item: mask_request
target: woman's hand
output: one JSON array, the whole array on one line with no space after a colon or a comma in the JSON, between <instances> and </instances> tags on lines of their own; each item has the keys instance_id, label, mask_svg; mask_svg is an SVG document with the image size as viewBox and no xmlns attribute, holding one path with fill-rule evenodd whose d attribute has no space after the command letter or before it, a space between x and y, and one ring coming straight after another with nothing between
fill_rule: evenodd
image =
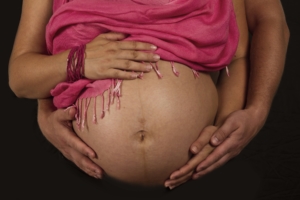
<instances>
[{"instance_id":1,"label":"woman's hand","mask_svg":"<svg viewBox=\"0 0 300 200\"><path fill-rule=\"evenodd\" d=\"M191 179L196 169L199 164L200 163L207 158L210 153L216 148L210 145L210 140L213 134L217 129L217 127L215 126L208 126L203 129L203 130L196 141L199 145L200 142L202 149L198 153L194 153L194 156L182 167L178 170L174 172L170 175L170 179L168 179L165 183L165 187L170 187L168 188L172 189L182 184ZM193 149L190 150L193 151Z\"/></svg>"},{"instance_id":2,"label":"woman's hand","mask_svg":"<svg viewBox=\"0 0 300 200\"><path fill-rule=\"evenodd\" d=\"M98 36L89 43L86 46L85 68L84 75L85 77L93 80L100 79L112 78L125 79L135 79L142 72L147 72L151 71L152 67L148 62L154 62L159 61L160 57L154 53L157 47L151 44L147 43L132 41L119 41L126 38L126 35L121 33L110 32Z\"/></svg>"}]
</instances>

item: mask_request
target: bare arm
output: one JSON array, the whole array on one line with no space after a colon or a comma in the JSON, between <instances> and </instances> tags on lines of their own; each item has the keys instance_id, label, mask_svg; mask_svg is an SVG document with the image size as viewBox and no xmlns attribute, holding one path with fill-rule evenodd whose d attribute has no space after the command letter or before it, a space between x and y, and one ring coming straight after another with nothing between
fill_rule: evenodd
<instances>
[{"instance_id":1,"label":"bare arm","mask_svg":"<svg viewBox=\"0 0 300 200\"><path fill-rule=\"evenodd\" d=\"M246 104L245 108L234 112L228 116L219 128L214 134L211 139L211 144L217 146L215 150L202 162L197 167L196 172L192 177L196 179L204 175L221 166L229 160L239 154L243 149L257 134L263 126L266 120L275 94L281 79L284 68L285 60L289 38L289 32L280 0L245 0L246 14L249 29L252 35L250 50L250 73ZM200 137L190 148L196 147L200 150L202 147Z\"/></svg>"},{"instance_id":2,"label":"bare arm","mask_svg":"<svg viewBox=\"0 0 300 200\"><path fill-rule=\"evenodd\" d=\"M66 70L67 60L69 49L63 52L55 55L47 55L45 36L45 32L46 26L52 14L52 0L27 0L23 1L21 18L15 40L9 64L9 85L13 92L20 98L45 98L50 96L50 90L54 88L57 84L66 80L67 75ZM86 78L93 79L118 78L123 79L135 79L138 75L130 71L138 71L149 72L152 66L139 62L142 61L156 62L159 58L154 57L154 53L149 52L155 50L155 46L147 43L128 41L119 41L127 37L123 34L117 33L109 33L100 35L87 44L86 49L85 65L85 70L84 74ZM137 50L148 50L148 52L143 52ZM131 72L123 71L127 70Z\"/></svg>"},{"instance_id":3,"label":"bare arm","mask_svg":"<svg viewBox=\"0 0 300 200\"><path fill-rule=\"evenodd\" d=\"M244 1L234 0L233 2L240 35L238 46L234 57L228 67L230 74L229 78L225 69L221 70L218 74L214 73L213 77L217 79L216 83L218 94L219 104L217 114L215 120L215 126L209 126L204 128L197 141L202 146L200 150L197 145L197 150L191 149L196 155L189 160L187 164L171 174L170 179L165 182L165 186L171 189L183 183L191 178L195 168L201 162L216 148L210 145L210 139L213 133L217 130L217 126L221 125L228 115L237 110L243 109L245 105L246 97L248 74L248 70L249 38L246 17Z\"/></svg>"},{"instance_id":4,"label":"bare arm","mask_svg":"<svg viewBox=\"0 0 300 200\"><path fill-rule=\"evenodd\" d=\"M26 95L33 91L39 91L41 87L45 87L44 92L41 96L45 97L49 96L49 91L55 84L64 80L65 76L63 68L65 55L53 57L47 55L45 40L44 38L46 25L52 13L52 0L46 0L42 1L36 0L25 0L22 5L22 12L20 21L14 44L9 63L9 83L12 90L19 97L31 97L31 95Z\"/></svg>"},{"instance_id":5,"label":"bare arm","mask_svg":"<svg viewBox=\"0 0 300 200\"><path fill-rule=\"evenodd\" d=\"M229 72L229 78L226 72L226 69L221 69L216 85L218 93L218 109L215 121L215 125L218 126L223 123L227 116L234 111L244 108L246 100L246 96L248 76L248 70L249 64L248 60L249 52L249 37L246 17L244 1L237 0L239 1L234 0L233 2L238 26L240 35L239 40L238 46L234 57L232 61L228 66Z\"/></svg>"},{"instance_id":6,"label":"bare arm","mask_svg":"<svg viewBox=\"0 0 300 200\"><path fill-rule=\"evenodd\" d=\"M68 124L74 119L75 111L71 108L66 112L61 109L56 110L53 106L51 99L45 99L50 96L50 91L58 83L66 80L66 61L69 50L57 55L47 55L45 39L45 29L48 21L52 14L52 0L28 0L23 1L21 18L10 59L9 68L9 84L13 92L20 98L31 98L38 99L38 123L43 134L65 157L73 162L81 169L88 174L94 177L100 178L103 170L89 159L96 156L93 150L77 137L72 128ZM157 61L153 53L149 52L155 50L151 44L131 41L119 41L127 37L123 34L119 33L107 33L100 35L88 44L86 50L87 57L92 59L86 60L86 69L85 74L87 78L100 79L109 78L132 79L136 79L136 74L131 72L126 72L122 69L130 69L138 71L148 72L150 69L139 61L153 62ZM138 50L149 50L147 53Z\"/></svg>"},{"instance_id":7,"label":"bare arm","mask_svg":"<svg viewBox=\"0 0 300 200\"><path fill-rule=\"evenodd\" d=\"M283 71L285 62L285 58L289 39L289 32L280 0L244 0L246 12L248 28L252 36L250 48L250 70L245 109L241 109L234 112L221 121L221 125L215 132L211 138L211 144L217 146L215 150L205 159L202 154L202 149L206 148L207 144L203 135L210 134L211 130L210 127L206 128L201 132L199 137L191 146L191 152L195 154L194 159L198 157L198 161L190 161L175 174L176 176L176 182L170 185L177 186L179 181L186 180L183 176L189 176L192 170L192 178L196 179L210 172L223 165L229 160L239 154L242 150L253 138L257 134L264 124L280 81ZM196 147L196 151L193 150Z\"/></svg>"},{"instance_id":8,"label":"bare arm","mask_svg":"<svg viewBox=\"0 0 300 200\"><path fill-rule=\"evenodd\" d=\"M264 123L268 114L275 94L279 85L283 73L289 37L289 30L286 22L284 12L280 0L245 0L248 23L249 29L252 34L252 38L250 55L251 65L250 77L248 91L246 109L252 110L254 112L259 116Z\"/></svg>"}]
</instances>

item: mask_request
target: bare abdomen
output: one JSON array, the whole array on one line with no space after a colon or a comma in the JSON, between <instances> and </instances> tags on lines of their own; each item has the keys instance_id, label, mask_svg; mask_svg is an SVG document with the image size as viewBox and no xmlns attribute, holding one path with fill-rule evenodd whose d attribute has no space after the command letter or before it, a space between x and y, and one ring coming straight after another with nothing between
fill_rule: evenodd
<instances>
[{"instance_id":1,"label":"bare abdomen","mask_svg":"<svg viewBox=\"0 0 300 200\"><path fill-rule=\"evenodd\" d=\"M175 64L176 68L180 74L178 78L173 73L169 62L163 61L159 61L158 65L163 78L159 79L155 72L153 71L144 75L143 79L139 79L127 81L123 81L122 86L121 108L117 108L116 102L110 106L110 110L105 115L104 119L99 119L95 125L92 121L92 106L89 106L85 128L81 130L74 126L75 130L79 137L96 151L98 158L93 161L100 165L109 176L125 182L143 185L163 185L164 181L169 178L170 174L177 169L185 164L190 159L189 149L190 145L198 136L201 130L207 125L212 124L217 110L217 94L216 89L208 73L200 73L199 78L195 78L190 68L180 64ZM97 107L102 107L102 99L97 97Z\"/></svg>"}]
</instances>

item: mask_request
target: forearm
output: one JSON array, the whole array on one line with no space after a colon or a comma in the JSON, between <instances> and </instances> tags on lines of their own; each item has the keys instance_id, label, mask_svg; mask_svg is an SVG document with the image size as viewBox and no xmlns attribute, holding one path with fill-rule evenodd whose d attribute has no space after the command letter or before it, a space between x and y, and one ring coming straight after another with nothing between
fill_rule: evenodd
<instances>
[{"instance_id":1,"label":"forearm","mask_svg":"<svg viewBox=\"0 0 300 200\"><path fill-rule=\"evenodd\" d=\"M289 30L286 23L283 10L279 0L266 0L262 1L246 0L246 7L249 29L252 34L252 37L250 53L250 71L249 84L248 88L246 109L250 110L262 119L263 123L266 119L268 114L274 97L278 88L284 70L285 60L289 38ZM269 6L264 9L264 5Z\"/></svg>"},{"instance_id":2,"label":"forearm","mask_svg":"<svg viewBox=\"0 0 300 200\"><path fill-rule=\"evenodd\" d=\"M252 38L250 58L251 62L250 69L249 88L247 96L247 100L246 109L253 109L253 111L257 112L266 119L267 116L281 79L283 73L285 61L285 57L287 49L288 39L287 34L284 27L279 24L268 22L258 24Z\"/></svg>"},{"instance_id":3,"label":"forearm","mask_svg":"<svg viewBox=\"0 0 300 200\"><path fill-rule=\"evenodd\" d=\"M52 10L53 0L29 0L23 1L22 8L22 13L17 33L15 39L14 44L9 62L9 85L13 92L20 98L44 98L50 96L50 90L58 83L66 79L66 72L67 52L62 53L54 56L47 55L47 50L45 38L46 26L52 14Z\"/></svg>"},{"instance_id":4,"label":"forearm","mask_svg":"<svg viewBox=\"0 0 300 200\"><path fill-rule=\"evenodd\" d=\"M58 83L66 80L67 75L66 71L67 59L67 51L53 56L39 53L29 52L22 54L11 60L9 68L10 68L9 72L10 86L12 90L18 97L23 98L29 98L33 99L44 98L50 97L50 90L54 88Z\"/></svg>"},{"instance_id":5,"label":"forearm","mask_svg":"<svg viewBox=\"0 0 300 200\"><path fill-rule=\"evenodd\" d=\"M247 78L248 72L248 61L246 57L244 57L233 61L228 67L229 71L229 78L224 68L220 73L217 84L218 98L219 106L218 104L218 109L214 125L218 126L221 125L228 115L233 112L244 108L246 100L247 84L248 76Z\"/></svg>"},{"instance_id":6,"label":"forearm","mask_svg":"<svg viewBox=\"0 0 300 200\"><path fill-rule=\"evenodd\" d=\"M244 108L245 104L248 77L248 70L249 64L248 60L249 52L249 35L246 18L245 7L244 2L237 0L233 0L238 27L239 31L239 41L236 52L231 62L228 66L229 72L229 77L227 76L226 69L221 70L216 84L218 92L218 102L219 102L217 114L215 120L215 126L221 125L228 115L233 112Z\"/></svg>"},{"instance_id":7,"label":"forearm","mask_svg":"<svg viewBox=\"0 0 300 200\"><path fill-rule=\"evenodd\" d=\"M53 98L50 98L46 99L40 99L36 100L38 101L38 107L37 111L38 111L37 115L38 123L40 124L44 124L43 122L47 117L50 114L54 111L56 110L56 109L53 104L52 99Z\"/></svg>"}]
</instances>

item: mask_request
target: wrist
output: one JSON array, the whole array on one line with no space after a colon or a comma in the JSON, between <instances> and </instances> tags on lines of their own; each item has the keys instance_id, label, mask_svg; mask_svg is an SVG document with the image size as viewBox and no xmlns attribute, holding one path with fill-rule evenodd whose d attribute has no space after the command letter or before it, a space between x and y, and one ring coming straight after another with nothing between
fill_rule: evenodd
<instances>
[{"instance_id":1,"label":"wrist","mask_svg":"<svg viewBox=\"0 0 300 200\"><path fill-rule=\"evenodd\" d=\"M260 123L263 125L267 119L269 113L269 109L270 110L268 106L265 107L261 106L256 106L252 105L250 106L246 106L244 110L249 113L252 117L252 119L259 119Z\"/></svg>"},{"instance_id":2,"label":"wrist","mask_svg":"<svg viewBox=\"0 0 300 200\"><path fill-rule=\"evenodd\" d=\"M38 107L37 111L38 119L42 117L44 117L48 115L50 114L48 113L52 113L55 109L56 111L56 109L53 104L52 99L53 98L49 98L47 99L38 99Z\"/></svg>"}]
</instances>

